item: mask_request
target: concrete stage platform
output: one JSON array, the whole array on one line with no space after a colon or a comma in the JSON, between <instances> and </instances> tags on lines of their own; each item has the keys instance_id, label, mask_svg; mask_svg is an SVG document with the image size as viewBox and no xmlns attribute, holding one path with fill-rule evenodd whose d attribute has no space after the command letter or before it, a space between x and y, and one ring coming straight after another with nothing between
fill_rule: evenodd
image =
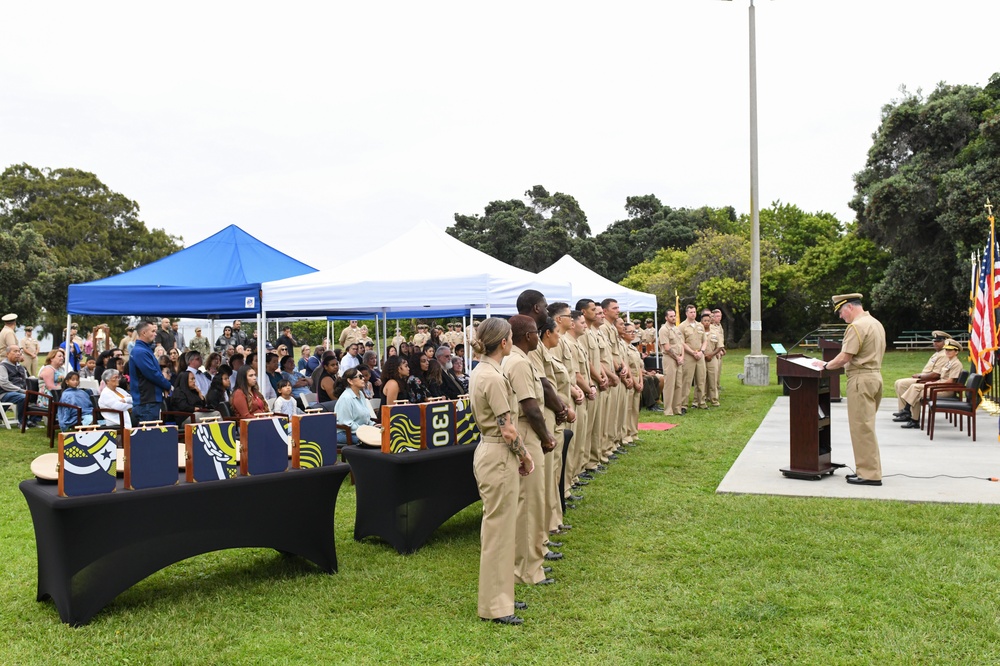
<instances>
[{"instance_id":1,"label":"concrete stage platform","mask_svg":"<svg viewBox=\"0 0 1000 666\"><path fill-rule=\"evenodd\" d=\"M780 396L716 490L720 493L875 499L930 502L1000 504L1000 483L977 479L954 479L943 477L920 479L892 475L932 476L942 474L954 476L1000 477L1000 443L998 439L998 418L979 410L977 421L977 442L948 422L944 415L937 416L934 442L921 429L905 430L892 421L892 413L897 410L896 398L883 399L876 424L884 478L882 487L847 485L844 476L852 471L845 468L816 481L785 478L778 469L789 464L789 398ZM846 401L831 404L832 442L832 461L854 467L854 458L848 429Z\"/></svg>"}]
</instances>

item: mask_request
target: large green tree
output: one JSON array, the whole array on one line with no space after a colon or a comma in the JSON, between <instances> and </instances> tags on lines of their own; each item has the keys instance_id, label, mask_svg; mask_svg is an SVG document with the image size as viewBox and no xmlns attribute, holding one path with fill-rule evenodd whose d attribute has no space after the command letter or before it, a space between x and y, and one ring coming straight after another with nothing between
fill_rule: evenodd
<instances>
[{"instance_id":1,"label":"large green tree","mask_svg":"<svg viewBox=\"0 0 1000 666\"><path fill-rule=\"evenodd\" d=\"M447 229L448 233L465 243L509 264L534 272L541 271L572 250L575 242L589 237L590 231L586 216L573 196L560 193L549 194L543 186L537 185L525 192L526 201L517 199L491 202L485 209L483 215L454 214L455 224Z\"/></svg>"},{"instance_id":2,"label":"large green tree","mask_svg":"<svg viewBox=\"0 0 1000 666\"><path fill-rule=\"evenodd\" d=\"M983 208L988 196L1000 200L1000 75L995 73L986 87L941 84L929 95L906 93L883 108L881 124L874 135L864 170L855 175L856 195L850 204L858 215L858 235L892 252L885 274L872 291L873 303L889 328L954 328L966 325L970 251L985 246L989 231Z\"/></svg>"},{"instance_id":3,"label":"large green tree","mask_svg":"<svg viewBox=\"0 0 1000 666\"><path fill-rule=\"evenodd\" d=\"M40 284L39 298L33 301L36 307L46 312L42 319L48 327L62 327L69 284L97 279L126 271L168 255L181 247L179 237L170 236L161 229L149 229L139 218L139 207L137 203L110 189L92 173L70 168L41 169L21 164L8 167L0 176L0 229L28 228L45 251L44 256L53 263L42 271L38 262L28 278ZM26 303L25 312L32 306Z\"/></svg>"}]
</instances>

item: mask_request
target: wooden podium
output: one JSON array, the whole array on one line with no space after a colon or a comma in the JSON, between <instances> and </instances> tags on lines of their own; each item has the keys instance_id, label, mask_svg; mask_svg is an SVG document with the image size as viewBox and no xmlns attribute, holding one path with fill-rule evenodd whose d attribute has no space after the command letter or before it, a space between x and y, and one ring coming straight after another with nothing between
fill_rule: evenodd
<instances>
[{"instance_id":1,"label":"wooden podium","mask_svg":"<svg viewBox=\"0 0 1000 666\"><path fill-rule=\"evenodd\" d=\"M839 354L842 348L841 342L834 340L820 338L818 342L818 346L822 351L822 359L825 361L831 361ZM834 402L838 402L842 401L839 372L836 377L830 376L830 400Z\"/></svg>"},{"instance_id":2,"label":"wooden podium","mask_svg":"<svg viewBox=\"0 0 1000 666\"><path fill-rule=\"evenodd\" d=\"M787 477L812 480L818 480L825 475L832 475L841 465L831 462L831 421L830 417L831 379L843 373L841 369L830 371L817 369L811 365L816 360L799 354L791 354L777 357L777 374L783 378L789 390L790 400L790 465L780 470Z\"/></svg>"}]
</instances>

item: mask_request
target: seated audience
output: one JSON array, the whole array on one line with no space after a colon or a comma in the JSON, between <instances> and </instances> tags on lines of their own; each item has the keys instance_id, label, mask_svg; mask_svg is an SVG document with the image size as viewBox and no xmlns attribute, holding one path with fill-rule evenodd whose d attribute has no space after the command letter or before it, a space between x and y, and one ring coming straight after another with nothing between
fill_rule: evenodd
<instances>
[{"instance_id":1,"label":"seated audience","mask_svg":"<svg viewBox=\"0 0 1000 666\"><path fill-rule=\"evenodd\" d=\"M399 401L409 401L409 396L407 388L407 382L409 375L408 361L403 356L389 356L382 370L382 405L391 405Z\"/></svg>"},{"instance_id":2,"label":"seated audience","mask_svg":"<svg viewBox=\"0 0 1000 666\"><path fill-rule=\"evenodd\" d=\"M300 375L294 371L294 358L290 355L280 358L280 376L281 380L288 381L292 387L292 395L296 398L311 392L311 384L310 380Z\"/></svg>"},{"instance_id":3,"label":"seated audience","mask_svg":"<svg viewBox=\"0 0 1000 666\"><path fill-rule=\"evenodd\" d=\"M459 355L452 356L452 368L448 372L462 388L461 395L468 394L469 390L469 376L465 374L465 358Z\"/></svg>"},{"instance_id":4,"label":"seated audience","mask_svg":"<svg viewBox=\"0 0 1000 666\"><path fill-rule=\"evenodd\" d=\"M65 354L63 350L57 348L49 352L46 357L43 366L38 373L39 385L39 392L45 395L51 395L52 391L59 390L62 381L65 374L63 368L65 361ZM48 399L43 397L38 397L38 405L43 408L48 407Z\"/></svg>"},{"instance_id":5,"label":"seated audience","mask_svg":"<svg viewBox=\"0 0 1000 666\"><path fill-rule=\"evenodd\" d=\"M356 368L351 368L342 375L341 382L345 385L335 407L338 425L344 424L350 426L353 442L357 443L357 430L360 426L373 424L371 413L370 403L362 394L364 379L361 372ZM347 433L338 428L337 435L338 443L347 444Z\"/></svg>"},{"instance_id":6,"label":"seated audience","mask_svg":"<svg viewBox=\"0 0 1000 666\"><path fill-rule=\"evenodd\" d=\"M296 371L305 376L308 376L306 369L311 352L309 345L302 345L300 352L300 357L296 365Z\"/></svg>"},{"instance_id":7,"label":"seated audience","mask_svg":"<svg viewBox=\"0 0 1000 666\"><path fill-rule=\"evenodd\" d=\"M171 411L186 412L193 412L206 408L206 400L197 385L194 374L186 370L179 373L176 387L171 395L170 404ZM177 424L182 426L190 420L185 418Z\"/></svg>"},{"instance_id":8,"label":"seated audience","mask_svg":"<svg viewBox=\"0 0 1000 666\"><path fill-rule=\"evenodd\" d=\"M425 385L425 374L429 367L431 359L425 353L419 352L411 357L410 368L410 373L407 383L407 390L410 402L415 403L426 402L427 397L427 393Z\"/></svg>"},{"instance_id":9,"label":"seated audience","mask_svg":"<svg viewBox=\"0 0 1000 666\"><path fill-rule=\"evenodd\" d=\"M85 363L83 368L81 368L79 375L81 379L91 379L95 378L95 372L97 361L97 359L91 356L85 357Z\"/></svg>"},{"instance_id":10,"label":"seated audience","mask_svg":"<svg viewBox=\"0 0 1000 666\"><path fill-rule=\"evenodd\" d=\"M245 364L237 374L236 386L232 393L230 403L234 416L241 418L252 418L255 414L268 411L266 402L258 387L257 372L251 365Z\"/></svg>"},{"instance_id":11,"label":"seated audience","mask_svg":"<svg viewBox=\"0 0 1000 666\"><path fill-rule=\"evenodd\" d=\"M232 369L227 365L221 366L213 379L205 399L208 409L219 410L222 403L228 404L230 400L230 393Z\"/></svg>"},{"instance_id":12,"label":"seated audience","mask_svg":"<svg viewBox=\"0 0 1000 666\"><path fill-rule=\"evenodd\" d=\"M278 382L278 396L275 401L272 408L272 412L276 414L284 414L290 418L297 414L303 414L302 410L298 408L296 400L292 395L292 386L290 381L283 379Z\"/></svg>"},{"instance_id":13,"label":"seated audience","mask_svg":"<svg viewBox=\"0 0 1000 666\"><path fill-rule=\"evenodd\" d=\"M57 412L57 420L61 430L66 431L78 425L91 425L93 421L93 411L92 394L88 391L79 388L80 374L74 371L68 373L62 381L62 391L59 402L77 406L81 408L82 414L75 409L68 407L59 406Z\"/></svg>"},{"instance_id":14,"label":"seated audience","mask_svg":"<svg viewBox=\"0 0 1000 666\"><path fill-rule=\"evenodd\" d=\"M332 352L326 352L322 360L322 364L318 370L312 373L313 391L317 397L317 402L322 403L335 402L336 382L339 372L339 361Z\"/></svg>"},{"instance_id":15,"label":"seated audience","mask_svg":"<svg viewBox=\"0 0 1000 666\"><path fill-rule=\"evenodd\" d=\"M99 398L98 405L102 412L104 424L115 426L122 425L126 428L132 428L130 414L133 404L133 399L129 391L120 387L121 373L116 369L106 369L102 375L103 386ZM124 423L121 423L118 413L102 411L105 410L115 410L123 412Z\"/></svg>"}]
</instances>

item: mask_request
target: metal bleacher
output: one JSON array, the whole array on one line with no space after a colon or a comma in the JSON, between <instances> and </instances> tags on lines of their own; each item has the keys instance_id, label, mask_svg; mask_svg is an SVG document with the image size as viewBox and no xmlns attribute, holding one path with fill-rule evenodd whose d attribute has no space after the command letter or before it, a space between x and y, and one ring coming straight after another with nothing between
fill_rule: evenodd
<instances>
[{"instance_id":1,"label":"metal bleacher","mask_svg":"<svg viewBox=\"0 0 1000 666\"><path fill-rule=\"evenodd\" d=\"M911 330L909 331L904 331L900 334L899 338L893 341L893 346L898 350L918 350L933 349L932 331L928 330ZM968 330L945 330L953 339L967 345L969 337Z\"/></svg>"}]
</instances>

